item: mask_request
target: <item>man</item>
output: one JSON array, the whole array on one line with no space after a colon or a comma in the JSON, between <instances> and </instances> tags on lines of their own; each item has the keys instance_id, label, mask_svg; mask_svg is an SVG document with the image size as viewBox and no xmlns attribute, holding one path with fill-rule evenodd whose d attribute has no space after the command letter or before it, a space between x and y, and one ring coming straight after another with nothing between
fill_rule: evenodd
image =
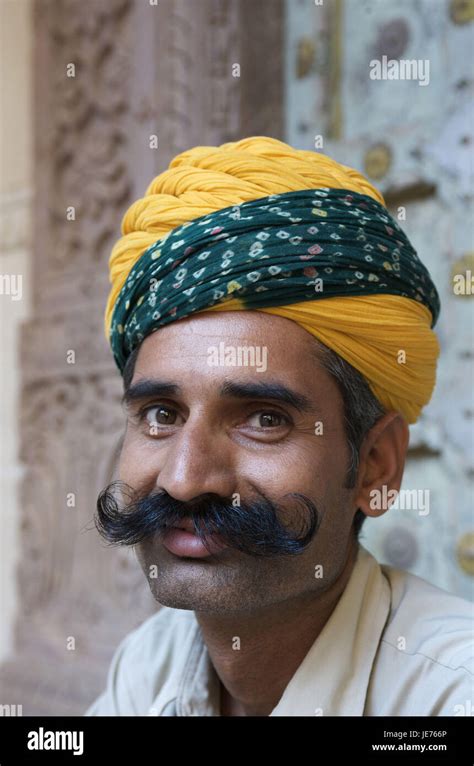
<instances>
[{"instance_id":1,"label":"man","mask_svg":"<svg viewBox=\"0 0 474 766\"><path fill-rule=\"evenodd\" d=\"M231 716L306 715L461 715L473 703L470 604L402 571L380 565L357 541L362 522L389 509L373 500L400 491L411 422L415 422L433 392L438 346L432 327L439 313L439 294L404 233L386 210L382 196L360 174L320 154L296 150L275 139L255 137L217 147L197 147L176 157L128 212L110 261L112 288L106 314L106 329L118 368L123 376L127 422L116 481L100 494L97 510L98 531L111 543L133 545L160 611L123 639L111 662L106 688L85 715Z\"/></svg>"}]
</instances>

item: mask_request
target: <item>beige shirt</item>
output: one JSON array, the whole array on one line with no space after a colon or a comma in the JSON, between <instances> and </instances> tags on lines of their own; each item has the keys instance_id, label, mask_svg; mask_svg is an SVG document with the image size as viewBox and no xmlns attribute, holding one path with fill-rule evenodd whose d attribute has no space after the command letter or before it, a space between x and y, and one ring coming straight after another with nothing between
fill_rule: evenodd
<instances>
[{"instance_id":1,"label":"beige shirt","mask_svg":"<svg viewBox=\"0 0 474 766\"><path fill-rule=\"evenodd\" d=\"M407 715L440 716L472 715L474 708L473 605L409 573L379 564L369 552L359 545L358 556L347 585L330 618L288 684L271 716L403 716ZM124 638L113 656L105 690L84 713L89 716L216 716L220 715L220 685L193 611L163 608Z\"/></svg>"}]
</instances>

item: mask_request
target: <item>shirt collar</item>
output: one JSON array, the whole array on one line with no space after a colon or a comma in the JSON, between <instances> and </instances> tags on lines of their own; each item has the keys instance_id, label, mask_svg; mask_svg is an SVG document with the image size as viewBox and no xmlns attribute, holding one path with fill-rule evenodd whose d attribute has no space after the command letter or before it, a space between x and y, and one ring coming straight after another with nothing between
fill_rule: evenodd
<instances>
[{"instance_id":1,"label":"shirt collar","mask_svg":"<svg viewBox=\"0 0 474 766\"><path fill-rule=\"evenodd\" d=\"M279 702L270 715L275 716L295 715L300 716L362 716L372 669L383 631L390 610L391 594L389 585L377 561L366 549L359 545L357 558L345 589L328 621L287 686Z\"/></svg>"},{"instance_id":2,"label":"shirt collar","mask_svg":"<svg viewBox=\"0 0 474 766\"><path fill-rule=\"evenodd\" d=\"M390 587L377 561L364 547L359 544L356 561L345 589L329 619L290 681L271 716L362 716L372 669L384 627L389 614L391 597ZM171 714L182 716L199 715L220 716L220 682L211 661L196 619L190 622L190 633L183 651L183 660L164 686L153 703L156 715Z\"/></svg>"}]
</instances>

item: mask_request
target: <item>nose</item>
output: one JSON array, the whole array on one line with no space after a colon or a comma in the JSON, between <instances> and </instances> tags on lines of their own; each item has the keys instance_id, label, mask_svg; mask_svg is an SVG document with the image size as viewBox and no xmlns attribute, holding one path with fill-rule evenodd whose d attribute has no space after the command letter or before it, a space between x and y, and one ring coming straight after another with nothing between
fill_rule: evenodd
<instances>
[{"instance_id":1,"label":"nose","mask_svg":"<svg viewBox=\"0 0 474 766\"><path fill-rule=\"evenodd\" d=\"M168 448L156 481L157 489L165 491L174 498L183 502L188 502L200 496L209 494L230 497L236 490L236 478L232 448L225 434L220 433L214 428L207 427L201 422L193 421L190 417Z\"/></svg>"}]
</instances>

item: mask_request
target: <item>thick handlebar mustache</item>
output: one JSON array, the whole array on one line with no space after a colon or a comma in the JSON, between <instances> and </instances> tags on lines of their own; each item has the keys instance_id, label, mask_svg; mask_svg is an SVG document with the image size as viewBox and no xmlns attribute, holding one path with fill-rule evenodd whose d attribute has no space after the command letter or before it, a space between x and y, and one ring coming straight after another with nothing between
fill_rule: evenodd
<instances>
[{"instance_id":1,"label":"thick handlebar mustache","mask_svg":"<svg viewBox=\"0 0 474 766\"><path fill-rule=\"evenodd\" d=\"M291 504L279 505L264 496L238 506L216 495L206 495L191 503L184 503L173 498L165 492L157 492L141 497L124 482L111 482L99 495L94 522L102 538L112 545L136 545L154 535L158 535L170 526L175 526L184 519L193 518L195 532L205 544L208 537L214 533L219 535L227 546L253 556L267 556L295 555L302 552L312 540L319 525L319 513L314 503L301 493L290 493ZM286 525L281 519L291 516Z\"/></svg>"}]
</instances>

